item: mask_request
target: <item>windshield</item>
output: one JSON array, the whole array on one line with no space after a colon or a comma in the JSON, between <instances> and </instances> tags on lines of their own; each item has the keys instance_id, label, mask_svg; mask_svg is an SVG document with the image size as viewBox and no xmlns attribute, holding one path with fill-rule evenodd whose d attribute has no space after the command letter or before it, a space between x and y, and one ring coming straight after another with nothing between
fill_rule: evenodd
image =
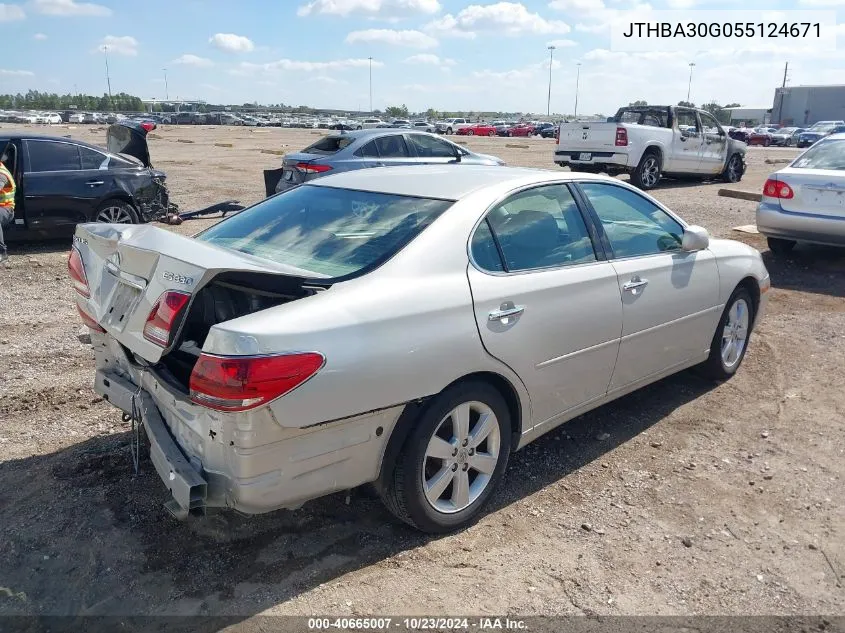
<instances>
[{"instance_id":1,"label":"windshield","mask_svg":"<svg viewBox=\"0 0 845 633\"><path fill-rule=\"evenodd\" d=\"M449 201L308 185L304 185L272 197L212 227L198 236L199 240L332 277L345 277L374 268L392 257L454 203Z\"/></svg>"},{"instance_id":2,"label":"windshield","mask_svg":"<svg viewBox=\"0 0 845 633\"><path fill-rule=\"evenodd\" d=\"M840 171L845 170L845 140L834 140L824 139L813 146L792 163L791 167L796 168L830 170L835 170Z\"/></svg>"},{"instance_id":3,"label":"windshield","mask_svg":"<svg viewBox=\"0 0 845 633\"><path fill-rule=\"evenodd\" d=\"M813 126L808 130L809 132L826 133L831 131L836 125L828 123L826 124L817 124Z\"/></svg>"}]
</instances>

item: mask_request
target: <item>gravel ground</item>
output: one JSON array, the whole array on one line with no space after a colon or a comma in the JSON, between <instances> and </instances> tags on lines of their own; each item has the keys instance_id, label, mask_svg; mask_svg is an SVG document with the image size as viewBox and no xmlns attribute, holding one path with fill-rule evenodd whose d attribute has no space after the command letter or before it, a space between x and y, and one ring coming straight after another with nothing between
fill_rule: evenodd
<instances>
[{"instance_id":1,"label":"gravel ground","mask_svg":"<svg viewBox=\"0 0 845 633\"><path fill-rule=\"evenodd\" d=\"M257 614L844 614L845 514L839 491L845 472L845 405L840 384L845 348L845 255L830 248L800 247L784 262L764 254L773 279L769 313L753 337L743 368L733 380L717 386L687 371L572 421L515 455L489 511L472 529L433 540L396 523L376 500L359 491L326 497L295 511L248 518L221 511L188 523L176 523L163 511L164 489L149 464L134 478L128 451L129 429L116 411L92 392L93 360L76 315L66 273L67 241L12 247L10 267L0 269L0 509L4 520L0 545L0 614L230 614L242 619ZM150 146L156 166L166 170L174 199L185 211L230 198L251 204L263 197L262 169L279 165L277 152L298 150L317 137L306 130L171 127L157 130ZM761 238L731 230L754 222L754 203L716 196L721 183L665 183L654 195L690 221L706 226L716 236L737 238L765 251ZM467 146L517 165L551 168L552 140L473 138ZM751 148L747 177L732 188L759 191L774 162L795 155L793 150ZM103 143L104 129L58 127L52 133ZM189 235L217 220L190 221L173 229Z\"/></svg>"}]
</instances>

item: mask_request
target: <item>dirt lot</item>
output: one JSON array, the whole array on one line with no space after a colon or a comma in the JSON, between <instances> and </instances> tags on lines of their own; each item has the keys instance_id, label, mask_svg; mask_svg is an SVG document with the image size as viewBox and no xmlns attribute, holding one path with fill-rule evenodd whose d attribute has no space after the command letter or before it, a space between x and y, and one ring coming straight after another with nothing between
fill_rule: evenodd
<instances>
[{"instance_id":1,"label":"dirt lot","mask_svg":"<svg viewBox=\"0 0 845 633\"><path fill-rule=\"evenodd\" d=\"M92 392L93 358L76 315L66 273L67 242L12 247L10 267L0 273L0 614L262 614L845 614L845 510L841 495L845 465L845 398L841 383L845 354L845 255L832 249L801 247L784 263L765 255L773 282L769 312L753 338L744 366L734 379L717 387L688 371L571 422L515 455L489 513L470 530L430 540L396 523L377 501L358 491L317 500L297 510L248 519L224 512L180 525L161 508L166 492L149 464L134 478L128 450L128 424ZM280 156L261 151L298 150L317 137L309 130L193 128L158 129L150 145L155 165L167 171L174 198L185 211L230 198L249 204L263 197L262 168L278 166ZM717 197L718 184L665 183L655 195L690 221L765 250L763 239L731 230L753 222L754 203ZM470 139L468 147L500 156L511 164L551 168L552 140ZM751 148L747 176L736 188L759 191L767 174L779 168L763 161L793 156L793 150ZM53 129L54 133L102 143L103 128ZM190 221L175 229L190 234L216 220Z\"/></svg>"}]
</instances>

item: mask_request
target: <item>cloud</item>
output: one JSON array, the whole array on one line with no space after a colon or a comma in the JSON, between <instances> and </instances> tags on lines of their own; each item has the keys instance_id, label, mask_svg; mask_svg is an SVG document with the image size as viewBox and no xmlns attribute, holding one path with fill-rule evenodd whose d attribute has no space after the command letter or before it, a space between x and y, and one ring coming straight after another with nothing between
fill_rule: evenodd
<instances>
[{"instance_id":1,"label":"cloud","mask_svg":"<svg viewBox=\"0 0 845 633\"><path fill-rule=\"evenodd\" d=\"M346 17L353 15L375 18L401 18L419 14L433 15L440 11L441 7L439 0L314 0L300 6L297 12L299 16L307 16L316 14L331 15Z\"/></svg>"},{"instance_id":2,"label":"cloud","mask_svg":"<svg viewBox=\"0 0 845 633\"><path fill-rule=\"evenodd\" d=\"M585 11L600 10L605 8L604 3L600 0L553 0L547 5L552 9L560 11Z\"/></svg>"},{"instance_id":3,"label":"cloud","mask_svg":"<svg viewBox=\"0 0 845 633\"><path fill-rule=\"evenodd\" d=\"M112 10L105 6L97 4L84 2L77 2L74 0L31 0L31 4L36 12L43 15L58 16L64 17L69 16L86 16L105 17L112 15Z\"/></svg>"},{"instance_id":4,"label":"cloud","mask_svg":"<svg viewBox=\"0 0 845 633\"><path fill-rule=\"evenodd\" d=\"M564 48L573 47L578 45L578 43L572 40L568 39L557 39L546 43L548 48L548 46L553 46L557 48Z\"/></svg>"},{"instance_id":5,"label":"cloud","mask_svg":"<svg viewBox=\"0 0 845 633\"><path fill-rule=\"evenodd\" d=\"M33 39L40 41L43 41L48 39L47 35L43 33L37 33L33 35Z\"/></svg>"},{"instance_id":6,"label":"cloud","mask_svg":"<svg viewBox=\"0 0 845 633\"><path fill-rule=\"evenodd\" d=\"M434 54L427 53L423 53L408 57L403 62L411 64L432 65L442 67L450 67L456 64L455 60L448 58L441 58Z\"/></svg>"},{"instance_id":7,"label":"cloud","mask_svg":"<svg viewBox=\"0 0 845 633\"><path fill-rule=\"evenodd\" d=\"M138 42L134 37L128 36L119 36L107 35L100 43L94 52L101 52L106 48L108 53L126 56L137 56L138 52Z\"/></svg>"},{"instance_id":8,"label":"cloud","mask_svg":"<svg viewBox=\"0 0 845 633\"><path fill-rule=\"evenodd\" d=\"M184 54L170 63L174 64L185 65L200 68L207 68L213 66L214 64L212 60L191 54Z\"/></svg>"},{"instance_id":9,"label":"cloud","mask_svg":"<svg viewBox=\"0 0 845 633\"><path fill-rule=\"evenodd\" d=\"M302 61L286 59L260 64L247 62L243 62L230 73L241 75L249 75L259 72L299 71L306 72L343 70L353 68L368 68L371 62L374 68L385 66L382 62L372 61L366 58L351 58L320 62Z\"/></svg>"},{"instance_id":10,"label":"cloud","mask_svg":"<svg viewBox=\"0 0 845 633\"><path fill-rule=\"evenodd\" d=\"M308 81L312 83L318 83L326 85L341 85L348 84L348 82L327 76L321 75L309 78Z\"/></svg>"},{"instance_id":11,"label":"cloud","mask_svg":"<svg viewBox=\"0 0 845 633\"><path fill-rule=\"evenodd\" d=\"M805 6L814 7L845 7L845 0L799 0L798 4Z\"/></svg>"},{"instance_id":12,"label":"cloud","mask_svg":"<svg viewBox=\"0 0 845 633\"><path fill-rule=\"evenodd\" d=\"M226 52L237 53L252 52L255 47L253 42L247 37L229 33L217 33L210 38L209 42L218 49Z\"/></svg>"},{"instance_id":13,"label":"cloud","mask_svg":"<svg viewBox=\"0 0 845 633\"><path fill-rule=\"evenodd\" d=\"M555 34L565 34L571 31L570 26L564 22L556 20L548 20L535 13L531 13L522 3L504 2L488 5L469 5L455 15L449 14L431 22L426 27L430 32L447 36L472 38L478 33L484 32L504 34L509 36Z\"/></svg>"},{"instance_id":14,"label":"cloud","mask_svg":"<svg viewBox=\"0 0 845 633\"><path fill-rule=\"evenodd\" d=\"M432 37L419 31L411 30L369 29L370 30L354 31L348 34L345 41L350 44L359 43L374 43L423 49L437 47L438 41Z\"/></svg>"},{"instance_id":15,"label":"cloud","mask_svg":"<svg viewBox=\"0 0 845 633\"><path fill-rule=\"evenodd\" d=\"M29 77L34 76L34 72L23 70L16 70L0 69L0 76L25 77Z\"/></svg>"},{"instance_id":16,"label":"cloud","mask_svg":"<svg viewBox=\"0 0 845 633\"><path fill-rule=\"evenodd\" d=\"M0 22L16 21L25 19L26 15L22 7L18 5L0 3Z\"/></svg>"},{"instance_id":17,"label":"cloud","mask_svg":"<svg viewBox=\"0 0 845 633\"><path fill-rule=\"evenodd\" d=\"M549 6L571 6L573 11L577 11L578 17L581 21L574 26L576 31L596 34L605 32L609 30L612 22L617 19L623 14L635 14L646 18L646 14L652 11L652 5L634 0L621 9L613 8L607 8L601 1L593 2L586 2L582 0L552 0ZM668 4L675 8L691 7L698 0L667 0Z\"/></svg>"}]
</instances>

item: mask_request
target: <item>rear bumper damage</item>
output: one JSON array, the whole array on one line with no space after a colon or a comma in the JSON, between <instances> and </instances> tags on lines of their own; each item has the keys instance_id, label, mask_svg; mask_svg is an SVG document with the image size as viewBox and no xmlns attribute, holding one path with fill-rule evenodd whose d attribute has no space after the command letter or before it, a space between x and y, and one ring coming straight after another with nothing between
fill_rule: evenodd
<instances>
[{"instance_id":1,"label":"rear bumper damage","mask_svg":"<svg viewBox=\"0 0 845 633\"><path fill-rule=\"evenodd\" d=\"M296 509L306 501L338 491L350 489L377 479L387 442L403 408L399 406L305 428L296 428L287 421L279 423L267 407L246 413L219 413L191 403L186 396L156 374L154 368L143 368L131 361L121 345L110 336L92 332L91 338L97 360L95 391L125 413L132 414L132 397L149 440L151 461L172 498L165 505L170 513L182 520L193 514L202 514L207 507L228 507L247 514L257 514L284 508Z\"/></svg>"}]
</instances>

